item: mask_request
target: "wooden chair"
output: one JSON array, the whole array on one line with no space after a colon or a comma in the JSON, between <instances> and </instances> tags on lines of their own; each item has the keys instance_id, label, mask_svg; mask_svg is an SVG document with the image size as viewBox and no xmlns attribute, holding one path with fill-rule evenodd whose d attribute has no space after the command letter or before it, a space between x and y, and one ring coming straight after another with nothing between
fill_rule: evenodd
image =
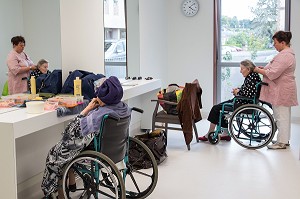
<instances>
[{"instance_id":1,"label":"wooden chair","mask_svg":"<svg viewBox=\"0 0 300 199\"><path fill-rule=\"evenodd\" d=\"M160 103L162 102L171 105L177 105L177 103L159 99L155 99L157 100L151 100L152 102L156 102L156 105L153 113L152 120L152 130L153 132L156 128L160 128L164 129L166 138L167 138L167 135L168 129L173 130L182 131L182 129L180 121L178 115L168 114L163 110L160 110ZM198 134L196 125L193 121L193 127L196 141L199 142L198 138ZM190 149L190 144L187 144L187 147L189 151ZM169 125L175 125L179 127L177 127L171 126ZM167 140L166 143L167 145Z\"/></svg>"}]
</instances>

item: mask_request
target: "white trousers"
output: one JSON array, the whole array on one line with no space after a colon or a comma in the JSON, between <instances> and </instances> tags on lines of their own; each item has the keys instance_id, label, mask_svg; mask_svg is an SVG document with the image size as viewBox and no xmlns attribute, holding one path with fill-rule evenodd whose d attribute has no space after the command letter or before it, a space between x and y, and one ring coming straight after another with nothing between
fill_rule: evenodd
<instances>
[{"instance_id":1,"label":"white trousers","mask_svg":"<svg viewBox=\"0 0 300 199\"><path fill-rule=\"evenodd\" d=\"M291 134L291 107L281 106L273 106L274 117L276 121L277 129L278 127L277 142L288 144L287 143L289 142Z\"/></svg>"}]
</instances>

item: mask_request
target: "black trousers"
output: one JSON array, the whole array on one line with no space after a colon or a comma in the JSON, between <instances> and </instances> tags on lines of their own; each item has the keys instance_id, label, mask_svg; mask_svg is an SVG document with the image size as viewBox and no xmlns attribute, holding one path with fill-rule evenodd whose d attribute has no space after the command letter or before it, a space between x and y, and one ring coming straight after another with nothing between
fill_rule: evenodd
<instances>
[{"instance_id":1,"label":"black trousers","mask_svg":"<svg viewBox=\"0 0 300 199\"><path fill-rule=\"evenodd\" d=\"M232 98L231 100L228 100L215 105L211 108L209 115L207 120L214 124L218 125L219 123L219 118L221 113L222 107L224 103L231 103L233 102ZM228 128L228 122L226 119L225 121L224 114L221 120L221 127L226 128ZM228 111L232 111L233 109L233 107L232 107L229 109L225 107L225 110Z\"/></svg>"}]
</instances>

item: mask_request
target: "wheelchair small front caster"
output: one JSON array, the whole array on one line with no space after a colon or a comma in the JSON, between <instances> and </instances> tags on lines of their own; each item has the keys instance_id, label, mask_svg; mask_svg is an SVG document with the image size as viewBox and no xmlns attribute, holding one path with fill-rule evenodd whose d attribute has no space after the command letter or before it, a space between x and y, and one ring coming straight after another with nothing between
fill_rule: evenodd
<instances>
[{"instance_id":1,"label":"wheelchair small front caster","mask_svg":"<svg viewBox=\"0 0 300 199\"><path fill-rule=\"evenodd\" d=\"M215 132L210 132L208 135L208 141L212 144L214 145L219 143L220 139L220 135L219 134L216 136L215 137Z\"/></svg>"}]
</instances>

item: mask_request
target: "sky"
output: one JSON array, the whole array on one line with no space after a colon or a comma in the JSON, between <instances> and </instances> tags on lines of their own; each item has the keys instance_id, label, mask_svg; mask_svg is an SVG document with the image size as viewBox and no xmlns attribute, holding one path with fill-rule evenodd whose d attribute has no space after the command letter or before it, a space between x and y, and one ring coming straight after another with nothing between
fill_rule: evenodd
<instances>
[{"instance_id":1,"label":"sky","mask_svg":"<svg viewBox=\"0 0 300 199\"><path fill-rule=\"evenodd\" d=\"M221 7L222 11L222 15L225 16L231 17L236 16L239 20L244 19L250 19L252 18L252 14L250 10L250 7L252 7L256 5L256 2L259 0L221 0L222 4Z\"/></svg>"}]
</instances>

